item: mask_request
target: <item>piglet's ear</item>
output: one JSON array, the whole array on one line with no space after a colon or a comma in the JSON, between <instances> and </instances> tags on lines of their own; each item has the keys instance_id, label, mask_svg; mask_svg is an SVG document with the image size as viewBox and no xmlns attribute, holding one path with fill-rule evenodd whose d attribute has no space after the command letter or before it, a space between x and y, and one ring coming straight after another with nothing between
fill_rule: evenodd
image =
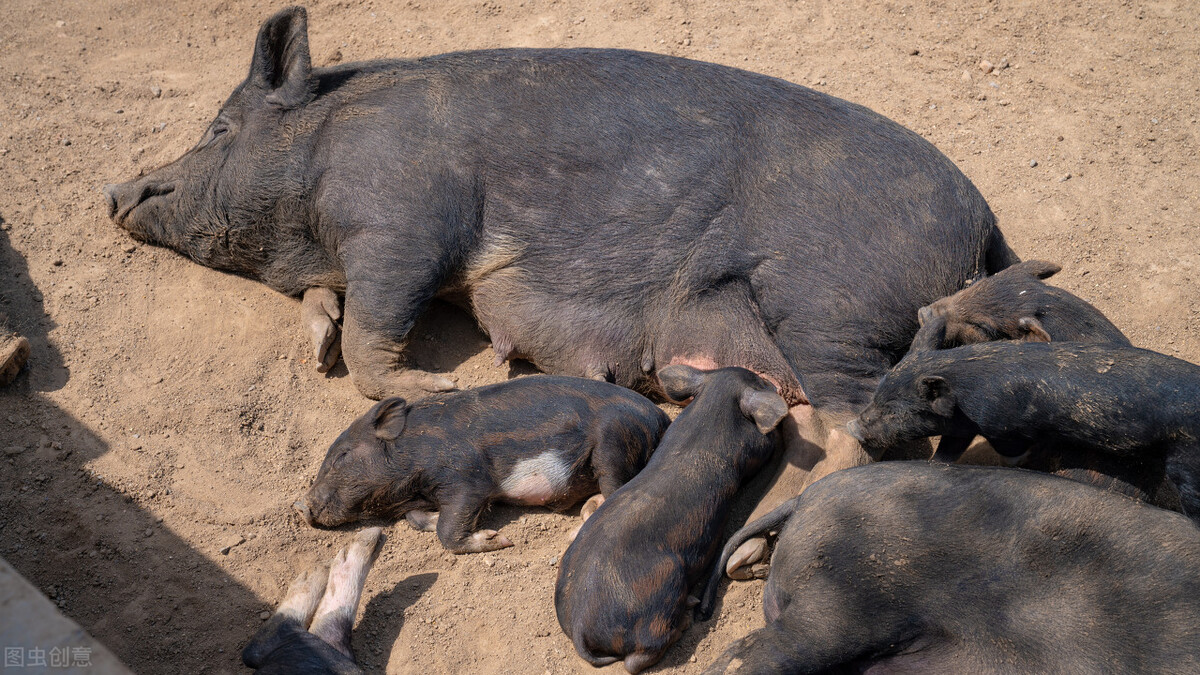
<instances>
[{"instance_id":1,"label":"piglet's ear","mask_svg":"<svg viewBox=\"0 0 1200 675\"><path fill-rule=\"evenodd\" d=\"M1040 279L1047 279L1062 270L1061 266L1050 262L1037 260L1031 260L1018 263L1004 271L1018 272L1030 275Z\"/></svg>"},{"instance_id":2,"label":"piglet's ear","mask_svg":"<svg viewBox=\"0 0 1200 675\"><path fill-rule=\"evenodd\" d=\"M909 354L917 354L941 349L945 342L947 329L947 318L943 315L928 318L919 329L910 346Z\"/></svg>"},{"instance_id":3,"label":"piglet's ear","mask_svg":"<svg viewBox=\"0 0 1200 675\"><path fill-rule=\"evenodd\" d=\"M386 441L394 440L399 437L405 428L407 415L409 407L403 398L393 397L384 400L377 404L373 410L374 417L373 421L376 437Z\"/></svg>"},{"instance_id":4,"label":"piglet's ear","mask_svg":"<svg viewBox=\"0 0 1200 675\"><path fill-rule=\"evenodd\" d=\"M771 432L787 414L788 408L785 401L777 393L748 388L739 399L740 408L743 414L754 421L760 432L765 435Z\"/></svg>"},{"instance_id":5,"label":"piglet's ear","mask_svg":"<svg viewBox=\"0 0 1200 675\"><path fill-rule=\"evenodd\" d=\"M939 376L925 376L918 383L918 394L929 403L934 413L944 417L952 417L955 409L955 401L950 386L946 380Z\"/></svg>"},{"instance_id":6,"label":"piglet's ear","mask_svg":"<svg viewBox=\"0 0 1200 675\"><path fill-rule=\"evenodd\" d=\"M1023 317L1019 320L1018 324L1023 333L1021 340L1027 342L1051 342L1052 338L1039 321L1033 317Z\"/></svg>"},{"instance_id":7,"label":"piglet's ear","mask_svg":"<svg viewBox=\"0 0 1200 675\"><path fill-rule=\"evenodd\" d=\"M265 21L261 27L257 37L248 82L265 93L265 101L269 104L285 108L299 107L310 101L315 95L315 82L311 74L311 61L308 42L306 12L303 7L290 7L279 12Z\"/></svg>"},{"instance_id":8,"label":"piglet's ear","mask_svg":"<svg viewBox=\"0 0 1200 675\"><path fill-rule=\"evenodd\" d=\"M693 397L697 394L706 376L705 372L687 365L677 364L665 367L659 370L657 374L667 397L673 401L681 402Z\"/></svg>"}]
</instances>

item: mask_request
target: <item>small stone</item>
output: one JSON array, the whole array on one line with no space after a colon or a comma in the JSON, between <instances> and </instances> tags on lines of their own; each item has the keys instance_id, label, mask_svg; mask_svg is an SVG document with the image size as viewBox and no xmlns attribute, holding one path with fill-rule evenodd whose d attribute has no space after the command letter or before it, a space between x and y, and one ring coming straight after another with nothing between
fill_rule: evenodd
<instances>
[{"instance_id":1,"label":"small stone","mask_svg":"<svg viewBox=\"0 0 1200 675\"><path fill-rule=\"evenodd\" d=\"M984 60L979 63L979 67L982 72L986 74L993 72L994 66L990 61Z\"/></svg>"},{"instance_id":2,"label":"small stone","mask_svg":"<svg viewBox=\"0 0 1200 675\"><path fill-rule=\"evenodd\" d=\"M55 259L52 264L56 267L61 267L64 263L65 262L61 259Z\"/></svg>"},{"instance_id":3,"label":"small stone","mask_svg":"<svg viewBox=\"0 0 1200 675\"><path fill-rule=\"evenodd\" d=\"M162 88L155 86L150 87L150 91L153 97L157 98L161 97L162 93Z\"/></svg>"},{"instance_id":4,"label":"small stone","mask_svg":"<svg viewBox=\"0 0 1200 675\"><path fill-rule=\"evenodd\" d=\"M151 528L147 528L144 533L146 537L148 537L153 535L153 529Z\"/></svg>"},{"instance_id":5,"label":"small stone","mask_svg":"<svg viewBox=\"0 0 1200 675\"><path fill-rule=\"evenodd\" d=\"M1002 70L1008 68L1010 64L1007 58L1002 58L997 67Z\"/></svg>"},{"instance_id":6,"label":"small stone","mask_svg":"<svg viewBox=\"0 0 1200 675\"><path fill-rule=\"evenodd\" d=\"M56 21L56 26L62 28L60 27L65 27L66 23L64 20L60 20Z\"/></svg>"},{"instance_id":7,"label":"small stone","mask_svg":"<svg viewBox=\"0 0 1200 675\"><path fill-rule=\"evenodd\" d=\"M125 247L123 250L124 253L130 254L134 253L137 249L137 245L132 245Z\"/></svg>"},{"instance_id":8,"label":"small stone","mask_svg":"<svg viewBox=\"0 0 1200 675\"><path fill-rule=\"evenodd\" d=\"M553 567L557 564L558 560L557 556L552 556L549 560L549 566Z\"/></svg>"},{"instance_id":9,"label":"small stone","mask_svg":"<svg viewBox=\"0 0 1200 675\"><path fill-rule=\"evenodd\" d=\"M1034 160L1030 160L1029 165L1031 168L1036 167L1038 166L1038 162L1035 158Z\"/></svg>"},{"instance_id":10,"label":"small stone","mask_svg":"<svg viewBox=\"0 0 1200 675\"><path fill-rule=\"evenodd\" d=\"M482 559L483 564L489 568L495 566L495 562L491 557L486 557Z\"/></svg>"},{"instance_id":11,"label":"small stone","mask_svg":"<svg viewBox=\"0 0 1200 675\"><path fill-rule=\"evenodd\" d=\"M1059 178L1059 182L1064 182L1072 178L1072 174L1068 173L1065 174Z\"/></svg>"},{"instance_id":12,"label":"small stone","mask_svg":"<svg viewBox=\"0 0 1200 675\"><path fill-rule=\"evenodd\" d=\"M70 146L73 142L68 138L63 138L61 141L61 145L66 146Z\"/></svg>"},{"instance_id":13,"label":"small stone","mask_svg":"<svg viewBox=\"0 0 1200 675\"><path fill-rule=\"evenodd\" d=\"M1059 141L1060 142L1064 140L1064 137L1060 135L1061 136L1057 136L1057 141Z\"/></svg>"},{"instance_id":14,"label":"small stone","mask_svg":"<svg viewBox=\"0 0 1200 675\"><path fill-rule=\"evenodd\" d=\"M1001 99L996 103L1001 106L1006 106L1010 105L1010 101L1006 99Z\"/></svg>"},{"instance_id":15,"label":"small stone","mask_svg":"<svg viewBox=\"0 0 1200 675\"><path fill-rule=\"evenodd\" d=\"M909 50L908 55L913 56L917 56L920 54L920 50L917 48L913 48Z\"/></svg>"},{"instance_id":16,"label":"small stone","mask_svg":"<svg viewBox=\"0 0 1200 675\"><path fill-rule=\"evenodd\" d=\"M243 543L245 540L243 536L239 534L232 535L229 535L224 538L222 547L219 550L222 555L228 555L233 548Z\"/></svg>"},{"instance_id":17,"label":"small stone","mask_svg":"<svg viewBox=\"0 0 1200 675\"><path fill-rule=\"evenodd\" d=\"M124 114L125 111L124 110L119 108L120 109L115 110L116 114Z\"/></svg>"},{"instance_id":18,"label":"small stone","mask_svg":"<svg viewBox=\"0 0 1200 675\"><path fill-rule=\"evenodd\" d=\"M964 82L970 82L972 78L968 70L963 70L961 74L961 80Z\"/></svg>"},{"instance_id":19,"label":"small stone","mask_svg":"<svg viewBox=\"0 0 1200 675\"><path fill-rule=\"evenodd\" d=\"M25 448L22 446L12 445L5 448L4 454L9 457L13 457L24 452Z\"/></svg>"},{"instance_id":20,"label":"small stone","mask_svg":"<svg viewBox=\"0 0 1200 675\"><path fill-rule=\"evenodd\" d=\"M260 615L259 616L260 620L264 621L268 620L271 616L271 613L268 611L263 611L258 614Z\"/></svg>"}]
</instances>

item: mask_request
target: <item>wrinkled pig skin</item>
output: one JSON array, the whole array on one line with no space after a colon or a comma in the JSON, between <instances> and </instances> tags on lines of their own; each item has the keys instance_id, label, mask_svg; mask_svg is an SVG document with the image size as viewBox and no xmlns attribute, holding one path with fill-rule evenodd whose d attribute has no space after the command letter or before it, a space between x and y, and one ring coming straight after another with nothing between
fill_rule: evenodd
<instances>
[{"instance_id":1,"label":"wrinkled pig skin","mask_svg":"<svg viewBox=\"0 0 1200 675\"><path fill-rule=\"evenodd\" d=\"M1050 342L993 342L909 355L882 380L871 403L847 428L870 452L879 453L892 446L923 437L942 435L935 460L955 462L975 435L981 435L1004 457L1023 458L1052 469L1063 464L1055 455L1068 459L1067 468L1116 471L1116 477L1151 495L1161 492L1166 500L1182 501L1182 510L1200 523L1200 366L1152 351L1116 345ZM1179 491L1159 491L1165 474Z\"/></svg>"},{"instance_id":2,"label":"wrinkled pig skin","mask_svg":"<svg viewBox=\"0 0 1200 675\"><path fill-rule=\"evenodd\" d=\"M884 462L836 473L817 482L806 493L736 533L726 548L726 556L742 541L774 529L780 531L763 597L766 626L735 642L706 672L713 675L781 675L840 672L965 673L1006 673L1195 672L1200 670L1200 530L1185 517L1060 477L1018 469L942 465L923 462Z\"/></svg>"},{"instance_id":3,"label":"wrinkled pig skin","mask_svg":"<svg viewBox=\"0 0 1200 675\"><path fill-rule=\"evenodd\" d=\"M609 497L582 527L563 557L555 591L555 607L560 626L571 639L578 654L594 667L622 660L627 672L636 673L655 664L691 624L694 596L719 550L733 499L744 482L766 464L778 445L777 424L787 415L788 407L772 385L744 368L729 368L706 372L683 365L672 365L659 372L666 392L674 401L695 398L668 429L648 466L628 483Z\"/></svg>"},{"instance_id":4,"label":"wrinkled pig skin","mask_svg":"<svg viewBox=\"0 0 1200 675\"><path fill-rule=\"evenodd\" d=\"M468 306L502 358L525 357L547 372L605 379L642 390L655 389L654 371L672 362L744 366L776 382L787 402L852 412L866 403L877 379L903 354L917 328L917 309L1015 261L984 199L949 160L918 135L860 106L785 81L713 64L654 54L611 49L503 49L311 68L305 10L294 6L266 20L257 37L249 77L231 94L200 142L176 161L134 181L105 188L112 217L135 238L172 248L204 265L245 275L292 296L320 286L345 295L342 354L356 385L369 397L453 387L446 377L404 370L403 348L414 321L436 295ZM313 330L319 353L333 316Z\"/></svg>"},{"instance_id":5,"label":"wrinkled pig skin","mask_svg":"<svg viewBox=\"0 0 1200 675\"><path fill-rule=\"evenodd\" d=\"M495 530L475 530L479 519L493 501L566 509L598 492L607 497L644 468L670 422L666 414L644 396L618 385L581 378L537 375L463 391L436 394L411 404L398 397L383 400L354 422L331 445L311 489L295 506L308 523L332 528L365 516L404 517L417 529L436 532L443 546L454 553L477 553L512 546L509 540Z\"/></svg>"}]
</instances>

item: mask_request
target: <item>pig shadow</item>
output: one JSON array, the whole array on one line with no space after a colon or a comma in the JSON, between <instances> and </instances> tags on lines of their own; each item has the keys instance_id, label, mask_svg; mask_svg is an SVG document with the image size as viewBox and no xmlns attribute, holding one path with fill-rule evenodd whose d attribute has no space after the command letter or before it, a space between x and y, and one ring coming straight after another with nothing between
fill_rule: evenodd
<instances>
[{"instance_id":1,"label":"pig shadow","mask_svg":"<svg viewBox=\"0 0 1200 675\"><path fill-rule=\"evenodd\" d=\"M404 610L413 604L432 587L438 576L431 572L411 576L397 583L390 591L378 593L371 598L358 625L354 630L353 645L360 666L368 671L385 672L393 648L404 626Z\"/></svg>"},{"instance_id":2,"label":"pig shadow","mask_svg":"<svg viewBox=\"0 0 1200 675\"><path fill-rule=\"evenodd\" d=\"M29 275L29 266L11 242L19 241L20 223L12 223L13 233L0 227L0 311L9 316L10 325L30 339L32 350L28 363L12 384L0 388L0 554L66 614L138 673L244 673L238 649L260 626L257 613L268 608L250 591L165 526L151 511L171 508L170 495L143 496L138 490L112 484L89 468L111 448L85 424L41 393L61 388L69 378L63 357L47 334L56 324L45 313L43 297Z\"/></svg>"}]
</instances>

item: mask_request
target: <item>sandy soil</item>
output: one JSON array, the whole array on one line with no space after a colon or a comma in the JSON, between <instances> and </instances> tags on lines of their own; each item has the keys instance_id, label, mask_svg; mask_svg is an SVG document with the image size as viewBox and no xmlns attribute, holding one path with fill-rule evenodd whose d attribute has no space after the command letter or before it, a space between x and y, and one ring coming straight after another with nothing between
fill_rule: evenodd
<instances>
[{"instance_id":1,"label":"sandy soil","mask_svg":"<svg viewBox=\"0 0 1200 675\"><path fill-rule=\"evenodd\" d=\"M195 141L248 66L253 35L275 3L9 0L0 14L0 307L34 345L29 366L0 397L0 553L139 673L243 672L237 653L298 570L332 554L351 535L305 527L287 506L312 478L328 444L367 405L339 366L328 378L315 372L299 322L299 304L252 282L198 267L165 250L136 246L109 222L97 188L173 159ZM670 53L764 72L862 103L920 132L958 163L988 198L1018 253L1064 264L1055 282L1094 302L1139 345L1200 362L1200 255L1197 248L1200 6L1189 2L804 2L497 0L318 0L309 4L312 48L316 64L499 46L615 46ZM499 508L487 520L518 544L494 554L454 557L442 551L433 536L394 525L368 586L354 643L368 671L396 673L590 672L557 627L551 602L557 559L577 518L536 509ZM439 305L416 330L417 362L430 370L452 371L464 387L502 380L521 369L493 367L491 351L465 314ZM662 672L696 672L733 640L761 624L761 581L731 585L716 620L694 627L664 661Z\"/></svg>"}]
</instances>

